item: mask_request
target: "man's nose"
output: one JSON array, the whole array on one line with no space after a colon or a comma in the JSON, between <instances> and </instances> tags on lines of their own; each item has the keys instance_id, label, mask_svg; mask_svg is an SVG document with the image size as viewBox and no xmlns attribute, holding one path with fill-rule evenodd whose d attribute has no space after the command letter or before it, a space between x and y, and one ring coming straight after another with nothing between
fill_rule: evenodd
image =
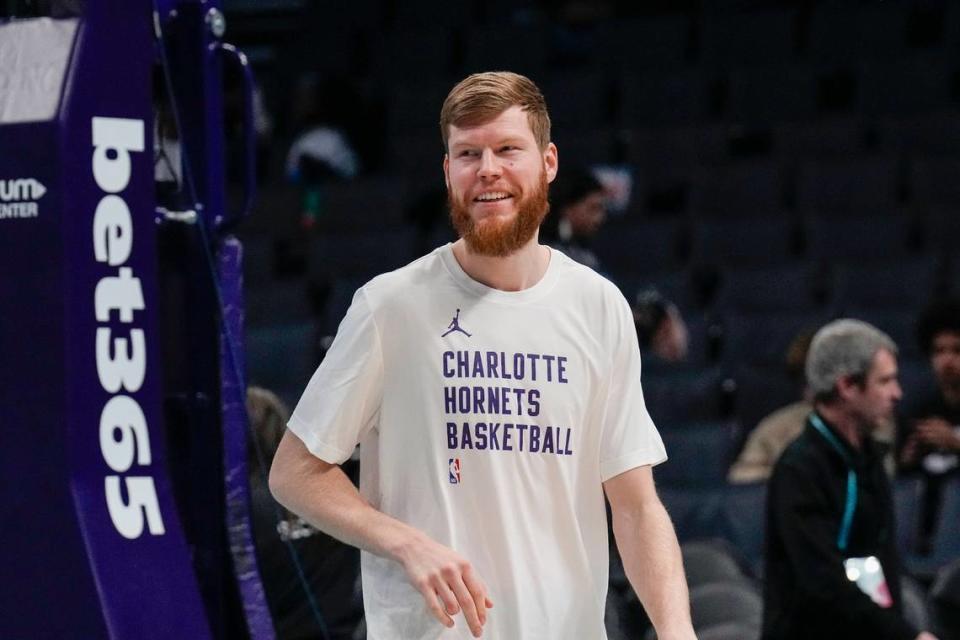
<instances>
[{"instance_id":1,"label":"man's nose","mask_svg":"<svg viewBox=\"0 0 960 640\"><path fill-rule=\"evenodd\" d=\"M895 382L893 386L893 391L892 396L895 401L901 401L903 393L902 392L902 388L899 383L900 382Z\"/></svg>"},{"instance_id":2,"label":"man's nose","mask_svg":"<svg viewBox=\"0 0 960 640\"><path fill-rule=\"evenodd\" d=\"M478 172L479 177L486 178L499 177L501 172L500 165L495 155L491 149L486 149L481 154Z\"/></svg>"}]
</instances>

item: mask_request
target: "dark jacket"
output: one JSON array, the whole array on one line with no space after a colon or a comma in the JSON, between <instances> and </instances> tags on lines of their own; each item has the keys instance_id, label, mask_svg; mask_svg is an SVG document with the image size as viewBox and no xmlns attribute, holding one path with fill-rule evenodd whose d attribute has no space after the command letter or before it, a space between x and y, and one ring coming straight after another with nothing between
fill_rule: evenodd
<instances>
[{"instance_id":1,"label":"dark jacket","mask_svg":"<svg viewBox=\"0 0 960 640\"><path fill-rule=\"evenodd\" d=\"M852 462L858 481L857 501L846 551L839 550L838 539L846 503L848 465L844 457L808 420L803 432L785 451L775 466L768 487L766 522L763 640L789 640L843 638L847 640L913 640L919 632L903 619L900 609L899 563L895 545L894 515L890 489L879 452L870 438L864 438L862 451L855 451L828 425ZM894 603L893 608L883 609L846 578L843 562L846 558L875 556L880 560Z\"/></svg>"}]
</instances>

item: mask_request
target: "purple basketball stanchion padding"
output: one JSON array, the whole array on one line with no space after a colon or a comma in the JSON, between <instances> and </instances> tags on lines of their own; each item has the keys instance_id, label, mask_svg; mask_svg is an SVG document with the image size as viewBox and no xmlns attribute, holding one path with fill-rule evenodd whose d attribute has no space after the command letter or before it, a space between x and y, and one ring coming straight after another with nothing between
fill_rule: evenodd
<instances>
[{"instance_id":1,"label":"purple basketball stanchion padding","mask_svg":"<svg viewBox=\"0 0 960 640\"><path fill-rule=\"evenodd\" d=\"M242 345L243 328L242 247L239 241L231 237L222 242L218 257L218 267L223 314L221 328L222 419L227 528L235 575L239 587L248 629L253 640L273 640L275 636L271 617L257 566L251 520L247 460L247 443L248 419L245 409L246 379Z\"/></svg>"},{"instance_id":2,"label":"purple basketball stanchion padding","mask_svg":"<svg viewBox=\"0 0 960 640\"><path fill-rule=\"evenodd\" d=\"M90 1L62 62L63 80L56 83L57 63L40 68L35 57L0 51L12 80L0 103L0 181L31 185L14 195L27 215L0 218L0 257L5 271L0 283L0 406L4 407L0 434L0 500L4 505L4 525L0 530L6 577L0 590L0 638L129 639L210 638L210 631L171 490L161 404L152 136L151 73L154 53L150 3L121 0ZM4 121L11 98L30 101L30 92L55 97L53 113L43 121ZM27 22L33 47L49 33L51 47L61 47L62 22L42 19ZM25 46L15 33L23 23L1 25L0 48Z\"/></svg>"},{"instance_id":3,"label":"purple basketball stanchion padding","mask_svg":"<svg viewBox=\"0 0 960 640\"><path fill-rule=\"evenodd\" d=\"M151 5L127 0L105 0L87 4L60 115L64 201L63 214L66 359L66 423L70 454L70 485L102 611L111 639L209 638L210 632L168 477L161 402L152 131L151 73L153 61ZM143 377L138 379L138 367L125 362L138 360L137 335L143 336Z\"/></svg>"}]
</instances>

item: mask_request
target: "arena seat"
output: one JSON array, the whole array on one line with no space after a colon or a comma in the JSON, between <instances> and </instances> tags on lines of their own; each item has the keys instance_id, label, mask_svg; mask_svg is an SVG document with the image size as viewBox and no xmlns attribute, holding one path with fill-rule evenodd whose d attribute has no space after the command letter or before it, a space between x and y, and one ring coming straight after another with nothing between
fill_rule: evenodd
<instances>
[{"instance_id":1,"label":"arena seat","mask_svg":"<svg viewBox=\"0 0 960 640\"><path fill-rule=\"evenodd\" d=\"M925 245L930 252L947 258L947 285L960 295L960 257L954 254L956 247L960 246L960 215L956 201L952 205L941 207L931 207L929 213L924 220L924 229Z\"/></svg>"},{"instance_id":2,"label":"arena seat","mask_svg":"<svg viewBox=\"0 0 960 640\"><path fill-rule=\"evenodd\" d=\"M909 182L914 200L919 204L936 207L937 206L956 207L960 199L960 187L956 178L960 173L960 159L955 155L943 155L939 156L930 155L911 158L909 165Z\"/></svg>"},{"instance_id":3,"label":"arena seat","mask_svg":"<svg viewBox=\"0 0 960 640\"><path fill-rule=\"evenodd\" d=\"M691 590L708 584L724 583L749 584L751 580L744 573L736 558L730 552L724 540L714 538L687 542L681 544L681 553L688 586Z\"/></svg>"},{"instance_id":4,"label":"arena seat","mask_svg":"<svg viewBox=\"0 0 960 640\"><path fill-rule=\"evenodd\" d=\"M942 493L943 497L938 518L931 545L931 557L940 567L960 557L960 478L954 476L943 486Z\"/></svg>"},{"instance_id":5,"label":"arena seat","mask_svg":"<svg viewBox=\"0 0 960 640\"><path fill-rule=\"evenodd\" d=\"M796 57L796 29L797 11L793 9L768 9L748 12L732 12L725 10L702 15L699 23L701 35L701 64L724 68L753 66L760 60L765 64L773 63L786 64Z\"/></svg>"},{"instance_id":6,"label":"arena seat","mask_svg":"<svg viewBox=\"0 0 960 640\"><path fill-rule=\"evenodd\" d=\"M874 4L853 8L842 3L828 3L815 7L809 26L809 53L811 60L824 65L838 65L849 64L851 60L872 59L889 59L902 55L905 49L905 23L906 17L903 5L892 3Z\"/></svg>"},{"instance_id":7,"label":"arena seat","mask_svg":"<svg viewBox=\"0 0 960 640\"><path fill-rule=\"evenodd\" d=\"M776 410L798 401L801 396L801 381L790 376L786 369L785 355L781 354L780 360L766 363L740 362L733 370L733 379L736 385L733 405L735 417L744 430L744 436L748 435L764 417Z\"/></svg>"},{"instance_id":8,"label":"arena seat","mask_svg":"<svg viewBox=\"0 0 960 640\"><path fill-rule=\"evenodd\" d=\"M718 368L699 371L657 375L652 373L644 376L643 385L647 407L656 423L663 428L669 425L691 424L700 421L715 421L722 418L722 388L723 374Z\"/></svg>"},{"instance_id":9,"label":"arena seat","mask_svg":"<svg viewBox=\"0 0 960 640\"><path fill-rule=\"evenodd\" d=\"M716 488L681 488L658 485L657 492L669 515L681 543L715 536L721 507L722 491ZM653 476L656 480L656 468Z\"/></svg>"},{"instance_id":10,"label":"arena seat","mask_svg":"<svg viewBox=\"0 0 960 640\"><path fill-rule=\"evenodd\" d=\"M436 84L442 84L453 71L452 64L455 45L455 31L443 24L445 12L438 12L429 21L410 22L410 26L396 30L383 37L375 39L370 44L376 49L372 55L380 62L374 72L381 75L385 83L395 82L398 77L407 77L411 68L416 68L418 79L433 78ZM402 17L412 17L403 13L406 11L424 9L419 2L397 4ZM437 3L451 8L463 6L464 3Z\"/></svg>"},{"instance_id":11,"label":"arena seat","mask_svg":"<svg viewBox=\"0 0 960 640\"><path fill-rule=\"evenodd\" d=\"M907 54L901 58L880 63L862 63L860 71L859 112L869 116L886 115L908 115L926 113L950 102L951 94L951 70L938 53Z\"/></svg>"},{"instance_id":12,"label":"arena seat","mask_svg":"<svg viewBox=\"0 0 960 640\"><path fill-rule=\"evenodd\" d=\"M659 486L685 487L713 487L723 485L730 462L734 434L729 423L719 422L679 425L659 421L657 424L669 457L668 462L657 467L654 473Z\"/></svg>"},{"instance_id":13,"label":"arena seat","mask_svg":"<svg viewBox=\"0 0 960 640\"><path fill-rule=\"evenodd\" d=\"M247 288L245 300L247 326L264 326L273 323L299 323L308 321L314 316L314 309L311 302L308 283L304 280L294 280L290 281L277 281L266 285Z\"/></svg>"},{"instance_id":14,"label":"arena seat","mask_svg":"<svg viewBox=\"0 0 960 640\"><path fill-rule=\"evenodd\" d=\"M690 28L689 18L682 15L658 15L640 19L628 18L603 22L598 28L597 46L597 59L613 66L616 72L633 73L674 69L681 67L687 57Z\"/></svg>"},{"instance_id":15,"label":"arena seat","mask_svg":"<svg viewBox=\"0 0 960 640\"><path fill-rule=\"evenodd\" d=\"M249 239L243 238L243 255L242 253L244 284L248 287L270 282L274 277L274 262L275 256L273 239L268 237L256 236Z\"/></svg>"},{"instance_id":16,"label":"arena seat","mask_svg":"<svg viewBox=\"0 0 960 640\"><path fill-rule=\"evenodd\" d=\"M582 128L583 120L578 125L574 125L558 130L552 136L559 149L563 150L564 159L557 178L561 180L567 167L566 161L572 158L571 164L575 163L581 166L589 166L599 164L610 164L614 161L618 133L611 128L599 125Z\"/></svg>"},{"instance_id":17,"label":"arena seat","mask_svg":"<svg viewBox=\"0 0 960 640\"><path fill-rule=\"evenodd\" d=\"M929 360L925 357L910 357L901 355L898 359L898 378L905 398L914 398L928 396L934 393L937 387L930 365ZM913 347L911 349L908 343L904 342L898 343L898 347L903 348L903 353L919 353L919 346L912 340Z\"/></svg>"},{"instance_id":18,"label":"arena seat","mask_svg":"<svg viewBox=\"0 0 960 640\"><path fill-rule=\"evenodd\" d=\"M628 126L671 125L690 124L702 122L709 113L709 95L710 79L699 70L684 69L668 73L660 71L640 75L632 74L621 77L621 105L620 122Z\"/></svg>"},{"instance_id":19,"label":"arena seat","mask_svg":"<svg viewBox=\"0 0 960 640\"><path fill-rule=\"evenodd\" d=\"M316 367L315 328L312 322L249 328L246 333L246 357L248 378L251 384L271 389L283 389L304 386Z\"/></svg>"},{"instance_id":20,"label":"arena seat","mask_svg":"<svg viewBox=\"0 0 960 640\"><path fill-rule=\"evenodd\" d=\"M940 113L925 113L920 115L904 117L887 117L880 120L879 127L879 142L883 150L906 155L907 157L944 156L955 154L960 147L960 118L951 110ZM910 183L916 183L914 178Z\"/></svg>"},{"instance_id":21,"label":"arena seat","mask_svg":"<svg viewBox=\"0 0 960 640\"><path fill-rule=\"evenodd\" d=\"M947 268L946 279L946 289L953 295L960 296L960 256L953 256L952 260Z\"/></svg>"},{"instance_id":22,"label":"arena seat","mask_svg":"<svg viewBox=\"0 0 960 640\"><path fill-rule=\"evenodd\" d=\"M798 173L797 192L797 207L804 212L882 213L891 210L895 205L898 193L898 160L892 156L860 156L841 159L822 159L803 162Z\"/></svg>"},{"instance_id":23,"label":"arena seat","mask_svg":"<svg viewBox=\"0 0 960 640\"><path fill-rule=\"evenodd\" d=\"M901 554L905 557L917 550L919 519L919 507L922 497L923 483L921 479L915 476L898 476L892 484L892 494L895 510L897 547Z\"/></svg>"},{"instance_id":24,"label":"arena seat","mask_svg":"<svg viewBox=\"0 0 960 640\"><path fill-rule=\"evenodd\" d=\"M733 122L757 125L770 125L781 122L809 120L815 118L817 113L817 77L814 69L806 64L786 64L734 70L729 75L729 97L726 118Z\"/></svg>"},{"instance_id":25,"label":"arena seat","mask_svg":"<svg viewBox=\"0 0 960 640\"><path fill-rule=\"evenodd\" d=\"M415 237L415 231L408 228L394 231L378 231L362 233L333 233L318 235L312 238L308 258L308 271L312 277L334 274L355 275L371 277L377 274L397 268L412 260Z\"/></svg>"},{"instance_id":26,"label":"arena seat","mask_svg":"<svg viewBox=\"0 0 960 640\"><path fill-rule=\"evenodd\" d=\"M835 157L855 156L863 151L866 130L861 120L856 117L836 117L809 122L780 123L774 129L774 148L777 156L785 161L799 160L804 161Z\"/></svg>"},{"instance_id":27,"label":"arena seat","mask_svg":"<svg viewBox=\"0 0 960 640\"><path fill-rule=\"evenodd\" d=\"M724 313L721 318L724 329L723 348L723 361L731 364L744 363L783 365L787 347L801 331L814 331L825 323L829 318L829 314L822 311L805 312L757 313L744 314Z\"/></svg>"},{"instance_id":28,"label":"arena seat","mask_svg":"<svg viewBox=\"0 0 960 640\"><path fill-rule=\"evenodd\" d=\"M805 224L808 249L808 255L813 259L827 264L838 263L854 263L880 259L902 259L907 255L910 220L902 216L894 215L862 215L843 217L827 213L809 216Z\"/></svg>"},{"instance_id":29,"label":"arena seat","mask_svg":"<svg viewBox=\"0 0 960 640\"><path fill-rule=\"evenodd\" d=\"M321 335L328 336L335 335L338 327L350 306L356 291L368 281L364 278L352 277L338 277L332 281L329 295L325 306L320 324Z\"/></svg>"},{"instance_id":30,"label":"arena seat","mask_svg":"<svg viewBox=\"0 0 960 640\"><path fill-rule=\"evenodd\" d=\"M808 265L802 263L762 268L726 268L721 271L721 280L713 306L714 310L723 313L758 313L811 312L818 307L816 271ZM777 253L771 249L771 254Z\"/></svg>"},{"instance_id":31,"label":"arena seat","mask_svg":"<svg viewBox=\"0 0 960 640\"><path fill-rule=\"evenodd\" d=\"M579 129L586 128L595 129L609 122L612 112L610 99L611 93L606 76L599 70L595 72L581 71L549 75L539 84L546 100L551 106L550 116L552 125L560 131L566 128ZM567 157L577 158L577 162L584 162L577 156L571 155Z\"/></svg>"},{"instance_id":32,"label":"arena seat","mask_svg":"<svg viewBox=\"0 0 960 640\"><path fill-rule=\"evenodd\" d=\"M436 82L431 82L416 78L411 78L405 74L403 83L399 83L389 88L387 107L389 131L394 134L402 133L411 129L422 130L437 126L437 111L450 88Z\"/></svg>"},{"instance_id":33,"label":"arena seat","mask_svg":"<svg viewBox=\"0 0 960 640\"><path fill-rule=\"evenodd\" d=\"M746 484L727 485L722 498L720 535L730 543L741 555L755 576L761 576L763 571L763 557L767 486L765 482Z\"/></svg>"},{"instance_id":34,"label":"arena seat","mask_svg":"<svg viewBox=\"0 0 960 640\"><path fill-rule=\"evenodd\" d=\"M752 586L740 583L714 583L699 586L690 590L690 606L694 629L697 630L724 623L737 622L747 625L759 625L762 619L763 598Z\"/></svg>"},{"instance_id":35,"label":"arena seat","mask_svg":"<svg viewBox=\"0 0 960 640\"><path fill-rule=\"evenodd\" d=\"M638 166L642 179L655 187L664 182L688 181L698 166L721 165L729 161L728 130L725 126L709 124L664 127L638 127L632 122L624 122L628 128L625 137L628 142L627 161Z\"/></svg>"},{"instance_id":36,"label":"arena seat","mask_svg":"<svg viewBox=\"0 0 960 640\"><path fill-rule=\"evenodd\" d=\"M901 580L901 602L904 619L918 629L931 629L931 613L927 604L927 595L923 586L915 579L908 575L902 575Z\"/></svg>"},{"instance_id":37,"label":"arena seat","mask_svg":"<svg viewBox=\"0 0 960 640\"><path fill-rule=\"evenodd\" d=\"M414 2L399 3L391 7L395 13L394 18L399 27L421 27L425 25L435 25L448 30L454 28L466 25L477 17L473 15L473 3L453 3L442 0L418 0ZM418 70L423 61L417 65Z\"/></svg>"},{"instance_id":38,"label":"arena seat","mask_svg":"<svg viewBox=\"0 0 960 640\"><path fill-rule=\"evenodd\" d=\"M938 571L930 590L930 601L936 629L941 633L943 638L960 638L960 557Z\"/></svg>"},{"instance_id":39,"label":"arena seat","mask_svg":"<svg viewBox=\"0 0 960 640\"><path fill-rule=\"evenodd\" d=\"M509 69L532 78L543 77L546 66L548 49L546 29L541 26L524 26L513 24L496 24L470 29L467 35L466 72L471 73L495 69ZM437 102L428 113L435 114L441 102Z\"/></svg>"},{"instance_id":40,"label":"arena seat","mask_svg":"<svg viewBox=\"0 0 960 640\"><path fill-rule=\"evenodd\" d=\"M859 319L870 323L888 334L898 346L898 356L904 363L924 358L917 343L916 334L916 323L919 309L921 305L920 299L925 303L930 296L919 297L916 302L905 301L899 306L894 303L890 303L883 307L868 307L849 305L837 305L838 315ZM924 363L925 368L929 369L929 363Z\"/></svg>"},{"instance_id":41,"label":"arena seat","mask_svg":"<svg viewBox=\"0 0 960 640\"><path fill-rule=\"evenodd\" d=\"M710 626L697 630L697 634L698 640L757 640L760 636L760 625L755 623L735 622L729 622Z\"/></svg>"},{"instance_id":42,"label":"arena seat","mask_svg":"<svg viewBox=\"0 0 960 640\"><path fill-rule=\"evenodd\" d=\"M402 204L407 194L405 182L397 177L385 175L366 177L348 182L325 185L321 194L321 210L316 222L319 230L354 231L359 232L374 228L398 228L404 224ZM438 152L437 171L439 171L442 156Z\"/></svg>"},{"instance_id":43,"label":"arena seat","mask_svg":"<svg viewBox=\"0 0 960 640\"><path fill-rule=\"evenodd\" d=\"M777 213L783 208L783 188L781 171L777 163L767 160L754 160L718 167L701 167L692 175L689 207L694 213L729 218L752 218L755 222Z\"/></svg>"},{"instance_id":44,"label":"arena seat","mask_svg":"<svg viewBox=\"0 0 960 640\"><path fill-rule=\"evenodd\" d=\"M920 308L931 299L936 289L938 265L934 256L902 257L894 262L886 260L837 265L832 271L830 290L832 306L837 310L858 309L885 309L906 311L906 316L915 315L914 310Z\"/></svg>"},{"instance_id":45,"label":"arena seat","mask_svg":"<svg viewBox=\"0 0 960 640\"><path fill-rule=\"evenodd\" d=\"M671 219L637 221L615 220L602 227L594 242L594 250L599 257L603 268L614 273L647 274L671 270L679 266L678 253L683 229L679 221Z\"/></svg>"}]
</instances>

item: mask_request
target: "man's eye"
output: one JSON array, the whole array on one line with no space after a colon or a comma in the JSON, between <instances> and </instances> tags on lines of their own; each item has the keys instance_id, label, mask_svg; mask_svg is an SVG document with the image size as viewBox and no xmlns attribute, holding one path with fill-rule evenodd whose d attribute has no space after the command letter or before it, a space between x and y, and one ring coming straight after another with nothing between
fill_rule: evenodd
<instances>
[{"instance_id":1,"label":"man's eye","mask_svg":"<svg viewBox=\"0 0 960 640\"><path fill-rule=\"evenodd\" d=\"M460 152L459 156L462 157L474 157L478 154L473 150L464 150Z\"/></svg>"},{"instance_id":2,"label":"man's eye","mask_svg":"<svg viewBox=\"0 0 960 640\"><path fill-rule=\"evenodd\" d=\"M501 152L503 152L514 151L518 149L517 147L508 145L501 148Z\"/></svg>"}]
</instances>

